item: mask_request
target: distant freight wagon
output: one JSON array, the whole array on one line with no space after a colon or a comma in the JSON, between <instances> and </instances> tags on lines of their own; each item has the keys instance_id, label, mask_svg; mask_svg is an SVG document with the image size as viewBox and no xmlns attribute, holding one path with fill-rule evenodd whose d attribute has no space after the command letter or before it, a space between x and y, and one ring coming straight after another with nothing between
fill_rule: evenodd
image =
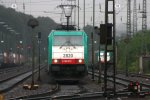
<instances>
[{"instance_id":1,"label":"distant freight wagon","mask_svg":"<svg viewBox=\"0 0 150 100\"><path fill-rule=\"evenodd\" d=\"M25 61L23 55L12 52L8 51L10 52L2 51L0 49L0 68L13 67L24 63Z\"/></svg>"}]
</instances>

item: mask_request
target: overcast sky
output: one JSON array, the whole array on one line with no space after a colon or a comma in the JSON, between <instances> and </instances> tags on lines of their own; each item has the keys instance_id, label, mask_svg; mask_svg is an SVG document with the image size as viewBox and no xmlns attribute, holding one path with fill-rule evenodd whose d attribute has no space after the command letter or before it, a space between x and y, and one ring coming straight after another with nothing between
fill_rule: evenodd
<instances>
[{"instance_id":1,"label":"overcast sky","mask_svg":"<svg viewBox=\"0 0 150 100\"><path fill-rule=\"evenodd\" d=\"M17 5L16 11L24 12L24 13L29 14L30 14L36 17L43 16L52 18L55 22L60 23L61 14L57 14L62 12L60 8L58 8L56 7L62 3L66 3L65 0L0 0L0 4L6 6L6 7L10 7L15 4ZM126 22L127 17L126 13L127 9L127 0L116 0L116 5L120 5L120 7L118 8L116 8L116 15L117 31L126 30ZM104 22L104 16L105 0L95 0L96 4L95 5L96 10L95 11L95 25L99 26L99 24ZM93 13L92 15L93 7L93 0L85 0L86 2L86 24L92 25L92 20L91 20ZM80 2L80 27L83 27L83 0L79 0ZM141 30L142 19L140 17L143 15L140 13L138 13L138 30ZM142 11L142 1L144 0L137 0L137 9L139 9L139 4L141 3L140 7ZM147 9L148 15L148 20L147 22L149 28L150 19L149 17L150 13L149 9ZM150 0L147 0L147 7L150 3ZM25 5L25 11L23 9L23 2ZM135 0L131 0L131 4L133 5L133 1ZM77 23L77 18L76 20L76 25ZM133 16L133 11L131 11L132 13ZM100 13L100 9L101 7L101 11ZM134 6L130 7L133 8L133 7ZM73 15L74 17L74 12ZM111 21L111 16L110 19ZM109 6L111 6L110 4ZM122 17L122 21L121 19Z\"/></svg>"}]
</instances>

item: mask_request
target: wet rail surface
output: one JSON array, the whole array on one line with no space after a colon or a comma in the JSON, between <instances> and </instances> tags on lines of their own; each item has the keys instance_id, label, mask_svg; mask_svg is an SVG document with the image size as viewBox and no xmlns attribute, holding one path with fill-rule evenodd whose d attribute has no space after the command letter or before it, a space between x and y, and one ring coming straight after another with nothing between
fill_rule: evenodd
<instances>
[{"instance_id":1,"label":"wet rail surface","mask_svg":"<svg viewBox=\"0 0 150 100\"><path fill-rule=\"evenodd\" d=\"M18 84L32 75L32 71L30 70L27 71L27 69L24 73L24 71L19 73L18 75L18 73L13 76L10 76L10 77L3 80L1 80L0 87L0 93L2 93L6 92L10 90ZM37 68L33 71L36 73L37 72ZM42 66L41 69L43 68Z\"/></svg>"},{"instance_id":2,"label":"wet rail surface","mask_svg":"<svg viewBox=\"0 0 150 100\"><path fill-rule=\"evenodd\" d=\"M88 80L89 81L91 80L91 76L90 76L86 79L85 79L81 81L86 81L85 83L81 84L75 84L71 85L71 84L69 85L59 84L59 88L56 88L56 85L53 85L48 82L48 81L46 82L42 81L41 84L45 83L48 85L41 85L39 89L37 90L32 91L28 90L22 90L21 91L22 87L21 85L19 89L17 89L17 91L20 90L20 93L24 94L23 93L22 91L26 91L24 95L20 95L16 92L16 95L18 94L18 96L16 96L14 97L24 97L24 99L22 100L38 100L42 99L51 100L51 99L56 100L61 100L65 98L67 99L68 98L83 100L96 100L101 98L101 100L106 100L103 96L103 94L100 84L96 84L96 87L95 85L93 81L92 80L89 84ZM42 78L44 77L46 78L45 79L41 79L46 81L46 79L48 79L49 76L47 75L46 77L44 76L42 76ZM127 100L125 99L129 97L127 97L121 97L120 96L121 100ZM143 98L141 100L150 100L145 98L143 99ZM117 87L118 91L120 88L121 87ZM125 87L124 86L123 84L121 88ZM25 96L27 97L29 98L25 98ZM45 70L44 73L46 74ZM111 83L112 82L108 83L111 84ZM16 100L14 99L13 99L11 100ZM95 82L97 82L96 80ZM15 92L14 90L13 92ZM134 98L133 100L135 100Z\"/></svg>"},{"instance_id":3,"label":"wet rail surface","mask_svg":"<svg viewBox=\"0 0 150 100\"><path fill-rule=\"evenodd\" d=\"M35 84L38 84L39 86L39 88L35 90L24 89L23 86L27 84L31 84L32 78L30 77L26 79L22 82L18 84L10 90L8 92L4 93L3 94L4 96L4 100L8 100L10 99L15 100L16 98L30 96L30 95L34 95L38 94L45 93L48 91L50 91L56 88L54 87L56 86L49 85L48 81L46 80L48 80L47 76L45 79L45 76L42 75L42 73L45 73L47 75L46 67L45 65L43 69L41 69L41 80L41 81L36 80L38 79L38 72L36 72L34 76ZM46 82L44 82L45 80Z\"/></svg>"},{"instance_id":4,"label":"wet rail surface","mask_svg":"<svg viewBox=\"0 0 150 100\"><path fill-rule=\"evenodd\" d=\"M119 71L118 73L117 71L117 76L120 77L118 76L122 77L126 77L133 79L135 81L141 81L141 83L150 84L150 80L149 82L150 78L150 75L141 74L133 73L128 73L128 76L126 76L126 73L124 72Z\"/></svg>"},{"instance_id":5,"label":"wet rail surface","mask_svg":"<svg viewBox=\"0 0 150 100\"><path fill-rule=\"evenodd\" d=\"M16 75L20 75L32 69L31 68L31 67L27 65L22 66L14 67L4 70L6 69L0 71L2 72L0 75L0 83L8 80L12 78L18 76Z\"/></svg>"},{"instance_id":6,"label":"wet rail surface","mask_svg":"<svg viewBox=\"0 0 150 100\"><path fill-rule=\"evenodd\" d=\"M53 98L53 99L56 98L54 99L59 98L64 98L68 96L74 96L85 93L90 93L97 92L101 91L101 89L99 85L92 82L89 77L87 77L83 80L82 81L84 82L75 83L69 84L71 83L64 84L66 83L62 84L64 83L59 83L58 87L60 88L56 88L56 85L52 84L51 84L47 81L48 82L44 82L45 79L41 79L44 80L40 83L42 84L39 89L38 89L34 91L30 90L32 91L29 90L22 90L22 95L24 91L25 93L25 95L16 97L19 99L19 98L22 99L24 98L26 100L30 99L35 100L43 98L50 98L48 99ZM46 75L46 78L44 75L43 77L47 79L50 76ZM46 89L46 87L42 89L42 88L44 85L48 87ZM20 85L20 89L17 90L21 90L21 87ZM42 92L45 91L44 93ZM28 91L28 94L27 92ZM30 92L32 93L29 93Z\"/></svg>"},{"instance_id":7,"label":"wet rail surface","mask_svg":"<svg viewBox=\"0 0 150 100\"><path fill-rule=\"evenodd\" d=\"M129 73L127 77L125 74L126 73L118 73L117 71L116 78L116 84L125 85L123 86L127 86L131 83L129 82L138 82L142 84L144 90L145 89L149 89L150 87L150 83L149 79L150 79L149 75L141 75L133 73ZM113 81L113 77L112 79L113 75L111 72L108 72L108 76L107 74L108 78L108 80L111 81ZM100 76L99 75L98 71L96 71L94 72L96 77ZM101 77L103 78L103 76L104 78L103 73ZM89 74L92 74L92 72L89 72Z\"/></svg>"}]
</instances>

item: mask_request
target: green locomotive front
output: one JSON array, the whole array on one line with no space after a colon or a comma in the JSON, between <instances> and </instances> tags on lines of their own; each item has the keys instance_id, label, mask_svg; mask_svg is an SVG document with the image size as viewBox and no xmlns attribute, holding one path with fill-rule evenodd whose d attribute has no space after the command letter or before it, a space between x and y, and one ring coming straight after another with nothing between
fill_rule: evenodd
<instances>
[{"instance_id":1,"label":"green locomotive front","mask_svg":"<svg viewBox=\"0 0 150 100\"><path fill-rule=\"evenodd\" d=\"M48 68L50 75L56 79L77 79L77 80L83 77L87 74L87 62L88 64L87 57L87 36L85 32L83 31L59 31L53 30L48 37Z\"/></svg>"}]
</instances>

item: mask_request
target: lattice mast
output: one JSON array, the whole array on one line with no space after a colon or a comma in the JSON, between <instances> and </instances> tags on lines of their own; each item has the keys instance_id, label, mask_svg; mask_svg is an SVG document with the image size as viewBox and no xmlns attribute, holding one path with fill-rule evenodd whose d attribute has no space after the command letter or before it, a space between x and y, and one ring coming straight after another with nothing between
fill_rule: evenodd
<instances>
[{"instance_id":1,"label":"lattice mast","mask_svg":"<svg viewBox=\"0 0 150 100\"><path fill-rule=\"evenodd\" d=\"M127 0L127 37L131 37L131 0Z\"/></svg>"},{"instance_id":2,"label":"lattice mast","mask_svg":"<svg viewBox=\"0 0 150 100\"><path fill-rule=\"evenodd\" d=\"M134 0L133 7L133 33L134 35L137 31L137 5L136 0Z\"/></svg>"},{"instance_id":3,"label":"lattice mast","mask_svg":"<svg viewBox=\"0 0 150 100\"><path fill-rule=\"evenodd\" d=\"M107 74L108 70L107 68L108 66L112 66L113 68L113 86L112 91L114 94L115 96L116 90L116 77L115 79L116 73L116 50L115 45L116 41L115 36L116 38L116 27L115 23L116 25L115 16L115 0L105 0L105 18L106 32L107 34L105 40L105 45L104 60L105 58L104 63L104 93L106 97L109 90L108 91L107 77L108 79ZM110 52L111 52L113 57L113 61L111 63L107 62L107 53ZM111 32L108 28L108 25L110 25L109 17L111 17L112 15L113 19L111 25L112 23L112 30ZM109 8L111 3L112 5L113 3L113 6L111 10ZM109 34L113 35L109 37L108 36Z\"/></svg>"},{"instance_id":4,"label":"lattice mast","mask_svg":"<svg viewBox=\"0 0 150 100\"><path fill-rule=\"evenodd\" d=\"M142 31L148 30L147 29L147 4L146 6L147 0L143 0L143 5L142 18Z\"/></svg>"}]
</instances>

